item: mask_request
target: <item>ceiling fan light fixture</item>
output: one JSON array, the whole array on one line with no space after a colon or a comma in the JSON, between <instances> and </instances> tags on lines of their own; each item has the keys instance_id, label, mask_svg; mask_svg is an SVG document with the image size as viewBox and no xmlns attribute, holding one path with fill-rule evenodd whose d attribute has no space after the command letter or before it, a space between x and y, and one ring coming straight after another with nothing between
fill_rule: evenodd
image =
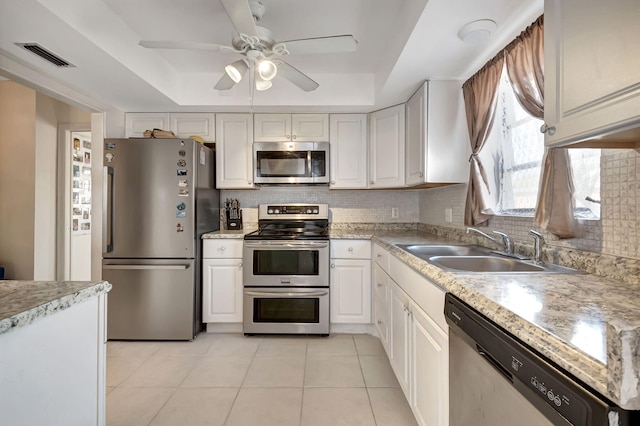
<instances>
[{"instance_id":1,"label":"ceiling fan light fixture","mask_svg":"<svg viewBox=\"0 0 640 426\"><path fill-rule=\"evenodd\" d=\"M267 59L263 59L258 66L258 73L261 78L266 81L270 81L276 76L277 72L277 67L275 63Z\"/></svg>"},{"instance_id":2,"label":"ceiling fan light fixture","mask_svg":"<svg viewBox=\"0 0 640 426\"><path fill-rule=\"evenodd\" d=\"M268 80L264 80L259 78L256 78L255 84L256 90L260 91L264 91L267 90L272 87L272 82Z\"/></svg>"},{"instance_id":3,"label":"ceiling fan light fixture","mask_svg":"<svg viewBox=\"0 0 640 426\"><path fill-rule=\"evenodd\" d=\"M239 83L242 79L243 75L245 74L248 69L248 67L244 60L239 60L225 66L225 71L230 78L236 83Z\"/></svg>"}]
</instances>

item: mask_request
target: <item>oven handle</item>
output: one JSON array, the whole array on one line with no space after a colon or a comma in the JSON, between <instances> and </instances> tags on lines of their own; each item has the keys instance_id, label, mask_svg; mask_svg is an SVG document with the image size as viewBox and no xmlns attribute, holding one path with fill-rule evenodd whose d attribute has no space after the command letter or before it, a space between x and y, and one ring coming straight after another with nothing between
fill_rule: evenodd
<instances>
[{"instance_id":1,"label":"oven handle","mask_svg":"<svg viewBox=\"0 0 640 426\"><path fill-rule=\"evenodd\" d=\"M244 243L245 247L252 248L280 247L301 248L309 247L314 248L321 248L328 247L328 242L302 241L281 241L265 241L253 242L245 241Z\"/></svg>"},{"instance_id":2,"label":"oven handle","mask_svg":"<svg viewBox=\"0 0 640 426\"><path fill-rule=\"evenodd\" d=\"M328 291L306 292L264 292L246 291L245 294L249 296L264 297L275 296L294 297L292 298L299 297L307 297L311 296L314 297L318 297L328 295Z\"/></svg>"}]
</instances>

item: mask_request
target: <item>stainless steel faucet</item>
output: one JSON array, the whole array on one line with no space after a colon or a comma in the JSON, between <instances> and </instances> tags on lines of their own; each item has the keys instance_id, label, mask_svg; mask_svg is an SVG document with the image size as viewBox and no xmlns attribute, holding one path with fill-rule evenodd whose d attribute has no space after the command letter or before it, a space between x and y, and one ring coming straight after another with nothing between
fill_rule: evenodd
<instances>
[{"instance_id":1,"label":"stainless steel faucet","mask_svg":"<svg viewBox=\"0 0 640 426\"><path fill-rule=\"evenodd\" d=\"M530 229L529 233L533 235L534 241L534 251L533 264L543 264L542 257L542 247L544 243L544 238L540 233Z\"/></svg>"},{"instance_id":2,"label":"stainless steel faucet","mask_svg":"<svg viewBox=\"0 0 640 426\"><path fill-rule=\"evenodd\" d=\"M513 244L508 235L504 233L497 231L493 231L493 233L494 233L501 236L502 238L505 253L510 255L514 254Z\"/></svg>"},{"instance_id":3,"label":"stainless steel faucet","mask_svg":"<svg viewBox=\"0 0 640 426\"><path fill-rule=\"evenodd\" d=\"M511 255L514 253L513 249L513 245L510 239L507 234L497 231L491 231L494 233L502 237L502 242L503 250L504 254ZM492 237L485 233L475 228L467 228L466 231L467 233L474 232L482 236L499 245L501 243L497 239Z\"/></svg>"}]
</instances>

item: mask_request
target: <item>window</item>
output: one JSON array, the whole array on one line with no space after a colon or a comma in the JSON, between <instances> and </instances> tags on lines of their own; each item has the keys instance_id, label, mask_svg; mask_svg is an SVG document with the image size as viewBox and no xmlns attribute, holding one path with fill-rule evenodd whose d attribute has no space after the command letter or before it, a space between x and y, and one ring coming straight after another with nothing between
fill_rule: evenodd
<instances>
[{"instance_id":1,"label":"window","mask_svg":"<svg viewBox=\"0 0 640 426\"><path fill-rule=\"evenodd\" d=\"M544 121L533 117L523 109L516 98L508 78L506 68L503 68L499 89L498 105L493 130L494 138L499 132L497 154L498 158L499 196L497 214L507 216L534 216L538 193L542 159L544 152L544 136L539 130ZM586 219L600 219L600 149L569 149L570 159L574 177L575 217ZM581 179L575 179L577 175Z\"/></svg>"}]
</instances>

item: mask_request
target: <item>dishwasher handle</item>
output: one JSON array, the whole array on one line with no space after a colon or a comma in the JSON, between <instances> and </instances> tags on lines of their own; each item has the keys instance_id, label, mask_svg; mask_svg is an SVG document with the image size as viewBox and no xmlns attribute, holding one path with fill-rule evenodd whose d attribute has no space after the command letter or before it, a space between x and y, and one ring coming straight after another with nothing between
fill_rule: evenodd
<instances>
[{"instance_id":1,"label":"dishwasher handle","mask_svg":"<svg viewBox=\"0 0 640 426\"><path fill-rule=\"evenodd\" d=\"M479 355L484 359L498 372L503 376L510 382L513 383L513 377L509 370L499 363L500 362L489 353L480 345L476 343L476 350Z\"/></svg>"}]
</instances>

